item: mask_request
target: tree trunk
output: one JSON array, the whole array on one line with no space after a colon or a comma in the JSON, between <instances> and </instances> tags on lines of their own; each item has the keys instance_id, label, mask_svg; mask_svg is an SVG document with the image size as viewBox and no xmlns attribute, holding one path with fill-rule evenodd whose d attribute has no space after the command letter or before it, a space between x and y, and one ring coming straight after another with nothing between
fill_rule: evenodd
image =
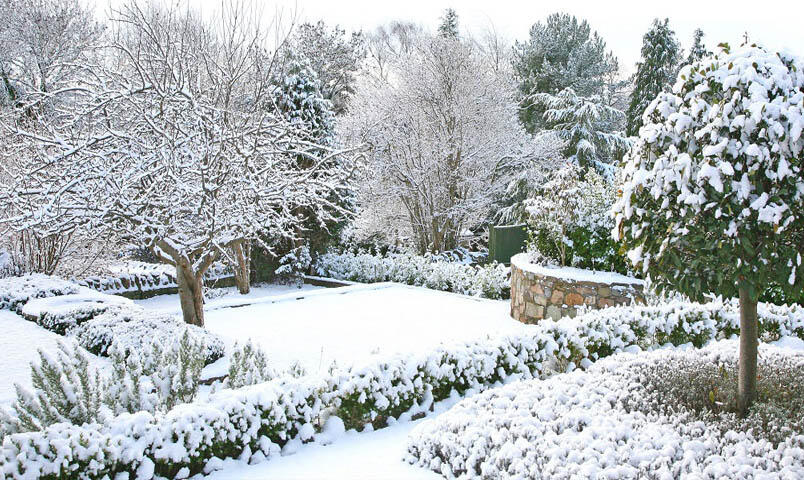
<instances>
[{"instance_id":1,"label":"tree trunk","mask_svg":"<svg viewBox=\"0 0 804 480\"><path fill-rule=\"evenodd\" d=\"M236 242L231 249L237 263L234 267L235 273L234 279L239 292L244 295L249 293L250 289L250 265L251 245L250 241Z\"/></svg>"},{"instance_id":2,"label":"tree trunk","mask_svg":"<svg viewBox=\"0 0 804 480\"><path fill-rule=\"evenodd\" d=\"M741 286L739 290L740 304L740 343L738 385L738 411L741 416L745 416L749 408L757 397L757 361L758 339L757 300L751 298L747 287Z\"/></svg>"},{"instance_id":3,"label":"tree trunk","mask_svg":"<svg viewBox=\"0 0 804 480\"><path fill-rule=\"evenodd\" d=\"M196 274L189 265L185 264L177 263L176 268L177 279L179 294L184 322L201 327L204 327L203 296L203 274Z\"/></svg>"}]
</instances>

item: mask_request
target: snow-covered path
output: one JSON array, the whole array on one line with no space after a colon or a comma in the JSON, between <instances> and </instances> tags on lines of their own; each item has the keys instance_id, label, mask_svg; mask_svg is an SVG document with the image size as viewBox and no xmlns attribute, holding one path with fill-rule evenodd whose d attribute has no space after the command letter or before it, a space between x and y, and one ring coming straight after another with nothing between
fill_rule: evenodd
<instances>
[{"instance_id":1,"label":"snow-covered path","mask_svg":"<svg viewBox=\"0 0 804 480\"><path fill-rule=\"evenodd\" d=\"M295 454L274 458L255 465L247 465L237 462L229 462L224 469L210 474L207 478L214 480L256 480L271 479L294 480L336 479L353 480L392 480L399 479L422 480L434 480L443 478L433 472L409 465L402 460L405 450L407 435L417 424L427 419L423 419L413 422L403 422L377 431L358 433L352 431L339 438L330 445L313 444L301 446Z\"/></svg>"}]
</instances>

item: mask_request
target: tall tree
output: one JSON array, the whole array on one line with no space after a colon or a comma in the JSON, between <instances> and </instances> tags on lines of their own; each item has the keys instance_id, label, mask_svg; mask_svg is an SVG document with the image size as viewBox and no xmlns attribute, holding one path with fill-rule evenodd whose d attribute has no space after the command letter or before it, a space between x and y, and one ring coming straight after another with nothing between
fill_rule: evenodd
<instances>
[{"instance_id":1,"label":"tall tree","mask_svg":"<svg viewBox=\"0 0 804 480\"><path fill-rule=\"evenodd\" d=\"M586 97L603 94L607 76L618 69L616 58L612 53L607 51L606 43L589 25L585 20L580 21L575 17L568 14L556 13L549 16L545 22L537 22L531 27L528 42L516 42L514 50L514 68L520 80L520 90L524 98L521 116L524 123L530 132L543 126L543 108L532 103L532 96L539 93L556 94L567 88L572 88L579 96Z\"/></svg>"},{"instance_id":2,"label":"tall tree","mask_svg":"<svg viewBox=\"0 0 804 480\"><path fill-rule=\"evenodd\" d=\"M441 22L438 28L439 35L446 38L458 38L459 32L458 16L456 11L451 8L447 8L441 18Z\"/></svg>"},{"instance_id":3,"label":"tall tree","mask_svg":"<svg viewBox=\"0 0 804 480\"><path fill-rule=\"evenodd\" d=\"M801 248L804 243L804 145L803 124L804 61L787 53L772 53L754 46L731 54L727 49L715 57L683 68L672 93L660 93L645 111L645 125L625 167L621 199L614 205L615 223L614 236L623 240L630 260L648 274L659 288L676 290L700 300L709 293L740 298L740 348L738 390L738 409L743 415L756 397L757 361L757 304L759 295L771 282L792 293L804 288L804 267Z\"/></svg>"},{"instance_id":4,"label":"tall tree","mask_svg":"<svg viewBox=\"0 0 804 480\"><path fill-rule=\"evenodd\" d=\"M513 79L496 70L492 62L470 43L436 36L422 36L410 52L395 59L387 80L368 78L355 96L349 113L342 123L346 136L369 145L369 159L361 202L364 210L381 213L379 226L387 232L386 218L392 217L396 225L399 218L405 216L407 236L415 238L419 251L441 251L455 248L462 230L476 226L483 219L495 197L506 186L526 138L517 118L516 92Z\"/></svg>"},{"instance_id":5,"label":"tall tree","mask_svg":"<svg viewBox=\"0 0 804 480\"><path fill-rule=\"evenodd\" d=\"M346 31L338 26L329 27L322 20L315 23L305 23L296 28L287 45L287 60L307 65L317 74L322 95L333 104L335 113L341 114L345 111L349 96L353 93L356 76L366 55L365 36L359 31L347 36Z\"/></svg>"},{"instance_id":6,"label":"tall tree","mask_svg":"<svg viewBox=\"0 0 804 480\"><path fill-rule=\"evenodd\" d=\"M634 77L634 86L627 111L626 133L630 136L637 135L642 123L642 114L653 99L660 93L669 90L677 72L679 66L681 51L674 32L669 28L669 19L660 20L655 18L650 29L643 37L643 45L641 51L642 60L637 64L637 71Z\"/></svg>"},{"instance_id":7,"label":"tall tree","mask_svg":"<svg viewBox=\"0 0 804 480\"><path fill-rule=\"evenodd\" d=\"M713 53L708 50L703 42L704 32L699 28L695 30L693 37L693 44L683 65L688 65L699 61Z\"/></svg>"},{"instance_id":8,"label":"tall tree","mask_svg":"<svg viewBox=\"0 0 804 480\"><path fill-rule=\"evenodd\" d=\"M556 135L564 141L563 155L584 170L594 168L604 175L608 176L613 158L624 153L630 146L629 140L618 133L611 130L611 125L617 124L619 119L624 116L623 112L604 104L599 97L584 98L577 95L570 87L555 95L544 93L534 95L534 102L545 109L544 117L548 129L555 131Z\"/></svg>"},{"instance_id":9,"label":"tall tree","mask_svg":"<svg viewBox=\"0 0 804 480\"><path fill-rule=\"evenodd\" d=\"M86 66L91 78L71 105L56 113L67 121L45 125L46 134L31 133L14 125L5 125L16 138L37 143L38 152L11 184L0 189L3 205L34 205L33 213L2 220L45 226L55 231L80 225L92 230L109 225L148 248L163 262L175 266L184 321L203 326L203 277L208 267L230 249L247 240L259 241L266 250L271 248L262 237L295 239L300 211L314 211L319 218L333 217L341 212L332 199L349 174L344 163L330 161L343 153L319 142L303 126L275 114L270 70L264 67L274 64L258 19L240 3L233 3L209 25L190 11L129 3L115 13L113 38L103 62Z\"/></svg>"}]
</instances>

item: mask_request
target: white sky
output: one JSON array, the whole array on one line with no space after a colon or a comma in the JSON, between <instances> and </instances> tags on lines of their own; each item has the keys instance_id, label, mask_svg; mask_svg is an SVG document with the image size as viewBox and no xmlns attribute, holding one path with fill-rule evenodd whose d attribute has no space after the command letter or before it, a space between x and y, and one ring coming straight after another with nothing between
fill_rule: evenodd
<instances>
[{"instance_id":1,"label":"white sky","mask_svg":"<svg viewBox=\"0 0 804 480\"><path fill-rule=\"evenodd\" d=\"M688 48L691 43L693 31L699 27L704 30L706 43L711 49L724 40L735 46L740 44L743 32L748 32L751 40L774 49L786 48L800 55L804 55L804 0L723 0L603 1L584 0L524 1L498 0L408 0L404 1L382 0L257 0L262 2L266 14L277 7L289 11L295 8L302 20L315 21L322 18L327 24L338 24L348 30L372 30L375 26L395 19L410 20L435 29L445 8L452 7L458 12L462 32L479 32L493 25L496 30L510 40L521 40L527 38L529 26L556 11L567 12L587 20L593 29L598 31L618 58L625 74L634 71L634 63L639 59L642 37L654 18L669 17L671 25L684 48ZM204 10L213 9L220 4L218 0L189 0L191 4L202 6Z\"/></svg>"}]
</instances>

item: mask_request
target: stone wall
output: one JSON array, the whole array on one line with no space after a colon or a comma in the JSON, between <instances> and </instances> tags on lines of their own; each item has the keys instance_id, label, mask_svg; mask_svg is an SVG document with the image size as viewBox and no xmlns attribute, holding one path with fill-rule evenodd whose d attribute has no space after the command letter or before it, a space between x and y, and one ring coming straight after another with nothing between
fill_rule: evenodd
<instances>
[{"instance_id":1,"label":"stone wall","mask_svg":"<svg viewBox=\"0 0 804 480\"><path fill-rule=\"evenodd\" d=\"M610 273L585 271L577 269L552 269L528 263L528 254L518 254L511 259L511 314L513 318L524 323L535 323L544 318L559 319L566 316L575 317L578 307L602 308L618 305L630 304L633 302L644 303L643 284L641 280Z\"/></svg>"}]
</instances>

